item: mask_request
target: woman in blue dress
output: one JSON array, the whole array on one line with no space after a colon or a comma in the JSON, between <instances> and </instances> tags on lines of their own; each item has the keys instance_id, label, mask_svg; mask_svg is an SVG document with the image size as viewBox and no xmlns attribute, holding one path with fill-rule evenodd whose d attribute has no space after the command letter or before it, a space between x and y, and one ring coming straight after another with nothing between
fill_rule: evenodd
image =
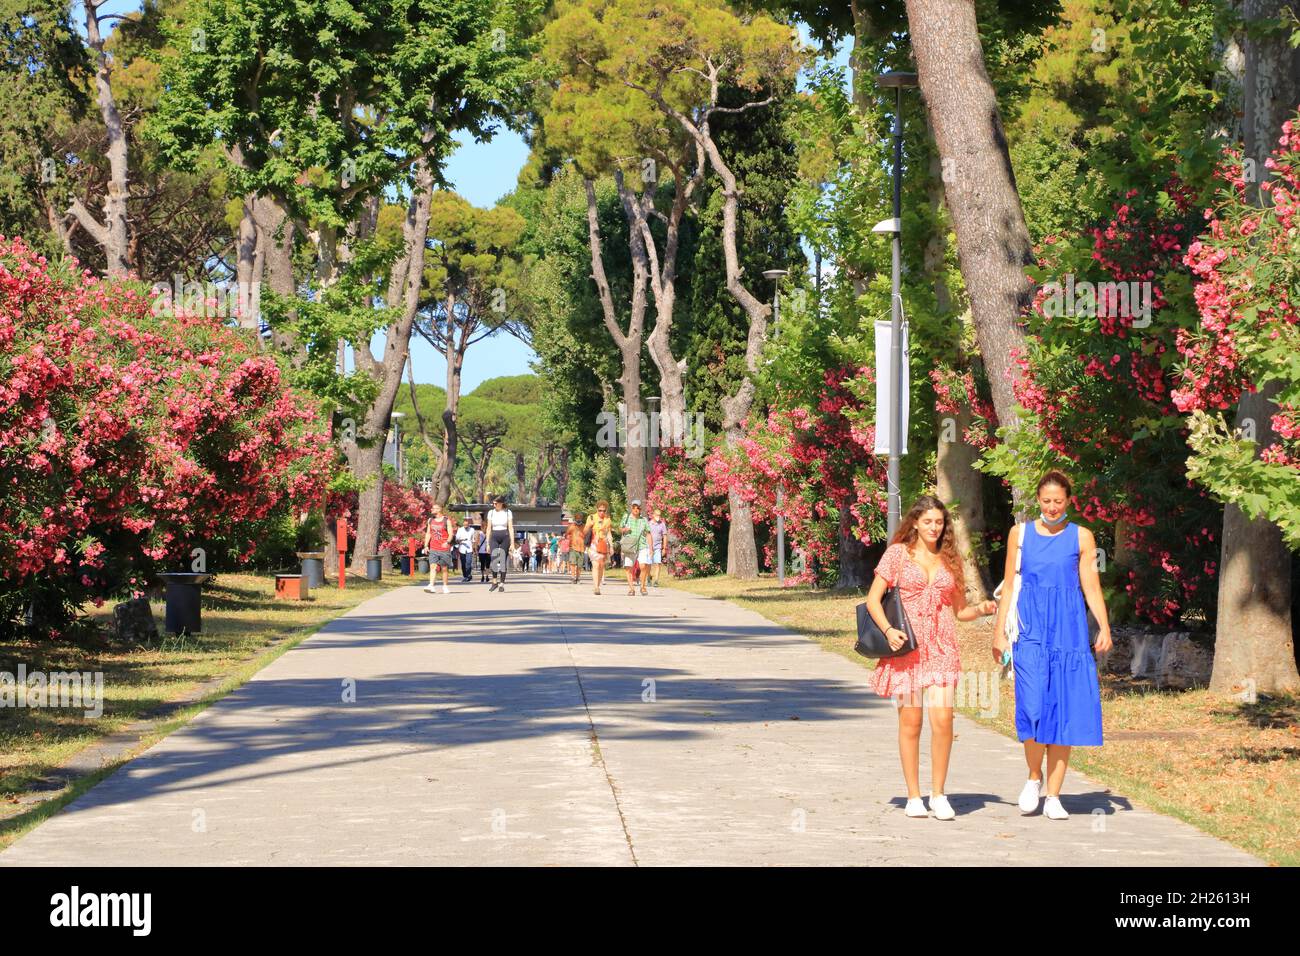
<instances>
[{"instance_id":1,"label":"woman in blue dress","mask_svg":"<svg viewBox=\"0 0 1300 956\"><path fill-rule=\"evenodd\" d=\"M1013 655L1016 729L1024 748L1030 775L1017 802L1023 814L1034 813L1045 794L1043 814L1054 821L1069 818L1059 800L1072 746L1098 746L1103 743L1099 684L1093 652L1104 653L1111 649L1110 629L1097 569L1095 539L1091 532L1065 519L1071 490L1068 478L1060 471L1050 471L1038 482L1037 495L1040 517L1011 529L1002 594L1010 595L1016 573L1016 553L1020 552L1020 588L1016 606L1019 624ZM995 627L993 655L999 662L1008 646L1004 628L1008 605L1002 602ZM1090 647L1088 609L1100 625L1096 643ZM1044 756L1047 764L1044 794Z\"/></svg>"}]
</instances>

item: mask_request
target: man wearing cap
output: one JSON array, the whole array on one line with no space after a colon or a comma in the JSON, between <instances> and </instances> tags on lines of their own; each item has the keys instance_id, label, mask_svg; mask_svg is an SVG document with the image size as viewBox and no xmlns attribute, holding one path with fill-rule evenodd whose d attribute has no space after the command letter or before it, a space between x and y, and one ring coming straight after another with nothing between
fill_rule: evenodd
<instances>
[{"instance_id":1,"label":"man wearing cap","mask_svg":"<svg viewBox=\"0 0 1300 956\"><path fill-rule=\"evenodd\" d=\"M640 500L633 500L630 505L630 514L625 514L620 522L621 548L624 566L627 570L628 594L636 594L636 584L639 577L640 591L642 595L648 594L646 585L651 557L649 543L649 523L642 513Z\"/></svg>"}]
</instances>

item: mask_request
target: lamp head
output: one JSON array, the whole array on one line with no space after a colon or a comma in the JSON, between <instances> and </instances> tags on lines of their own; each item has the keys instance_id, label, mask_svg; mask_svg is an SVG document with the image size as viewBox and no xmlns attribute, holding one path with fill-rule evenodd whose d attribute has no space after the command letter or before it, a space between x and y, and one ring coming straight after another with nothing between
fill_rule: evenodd
<instances>
[{"instance_id":1,"label":"lamp head","mask_svg":"<svg viewBox=\"0 0 1300 956\"><path fill-rule=\"evenodd\" d=\"M918 78L916 73L891 70L876 76L876 84L883 88L909 88L918 86Z\"/></svg>"}]
</instances>

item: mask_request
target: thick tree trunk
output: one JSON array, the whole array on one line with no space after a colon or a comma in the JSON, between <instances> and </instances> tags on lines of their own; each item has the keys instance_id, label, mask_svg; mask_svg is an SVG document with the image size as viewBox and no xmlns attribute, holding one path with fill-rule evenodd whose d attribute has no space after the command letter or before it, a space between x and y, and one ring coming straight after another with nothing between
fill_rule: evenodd
<instances>
[{"instance_id":1,"label":"thick tree trunk","mask_svg":"<svg viewBox=\"0 0 1300 956\"><path fill-rule=\"evenodd\" d=\"M964 436L972 418L968 401L962 400L955 416L944 416L938 421L936 459L936 495L949 506L957 548L963 563L963 574L967 589L967 600L973 602L987 600L993 585L988 572L976 557L976 542L986 527L983 505L982 474L974 466L979 456L977 450L965 442ZM936 150L930 155L928 192L933 228L924 252L925 272L934 290L936 315L947 316L953 309L953 303L946 280L945 265L947 246L947 231L943 216L944 202L942 171L939 155ZM963 371L968 359L958 347L957 371Z\"/></svg>"},{"instance_id":2,"label":"thick tree trunk","mask_svg":"<svg viewBox=\"0 0 1300 956\"><path fill-rule=\"evenodd\" d=\"M324 576L329 577L335 577L335 570L337 566L337 539L335 523L326 513L323 517L323 548L325 553L324 562Z\"/></svg>"},{"instance_id":3,"label":"thick tree trunk","mask_svg":"<svg viewBox=\"0 0 1300 956\"><path fill-rule=\"evenodd\" d=\"M765 341L771 306L758 300L742 282L737 243L740 193L736 177L721 155L707 128L700 131L700 140L712 168L723 182L723 243L726 287L745 312L749 322L745 359L746 372L736 392L722 398L723 427L727 446L734 449L743 437L743 429L752 407L756 387L754 380ZM731 513L729 525L727 575L742 579L752 579L758 576L758 562L752 514L748 505L733 492L728 494Z\"/></svg>"},{"instance_id":4,"label":"thick tree trunk","mask_svg":"<svg viewBox=\"0 0 1300 956\"><path fill-rule=\"evenodd\" d=\"M403 227L404 251L402 258L393 266L389 288L401 290L401 313L386 331L383 358L375 359L368 342L352 342L358 366L377 378L381 386L357 434L368 441L368 445L354 449L354 470L358 478L370 481L370 486L360 494L356 544L351 567L355 573L364 573L366 556L377 555L381 534L382 457L395 399L408 358L410 337L420 300L433 189L433 175L426 159L420 159L415 166L415 185Z\"/></svg>"},{"instance_id":5,"label":"thick tree trunk","mask_svg":"<svg viewBox=\"0 0 1300 956\"><path fill-rule=\"evenodd\" d=\"M456 332L456 325L453 319L455 303L455 296L448 295L446 301L448 319L446 325L444 356L446 364L446 402L442 417L444 429L443 451L434 476L434 499L445 506L450 498L456 460L459 435L457 417L461 389L464 349L459 347Z\"/></svg>"},{"instance_id":6,"label":"thick tree trunk","mask_svg":"<svg viewBox=\"0 0 1300 956\"><path fill-rule=\"evenodd\" d=\"M1222 535L1214 657L1210 683L1211 692L1230 694L1280 693L1300 690L1292 626L1291 555L1277 526L1263 518L1251 520L1234 504L1225 506ZM1272 400L1278 386L1274 383L1257 393L1244 395L1239 404L1237 421L1239 428L1248 418L1255 422L1258 448L1267 447L1275 438L1269 422L1277 410Z\"/></svg>"},{"instance_id":7,"label":"thick tree trunk","mask_svg":"<svg viewBox=\"0 0 1300 956\"><path fill-rule=\"evenodd\" d=\"M557 476L556 501L562 508L565 502L568 488L570 469L570 450L566 447L562 447L559 452L560 457Z\"/></svg>"},{"instance_id":8,"label":"thick tree trunk","mask_svg":"<svg viewBox=\"0 0 1300 956\"><path fill-rule=\"evenodd\" d=\"M1025 270L1035 262L1015 182L995 93L985 69L974 6L969 0L907 0L906 7L919 79L943 167L951 172L944 188L979 346L987 371L999 424L1014 428L1016 421L1011 350L1025 348L1020 316L1032 299L1032 287Z\"/></svg>"},{"instance_id":9,"label":"thick tree trunk","mask_svg":"<svg viewBox=\"0 0 1300 956\"><path fill-rule=\"evenodd\" d=\"M688 176L683 168L673 169L674 193L671 209L667 215L663 252L660 256L649 222L652 213L654 184L649 184L638 198L625 184L621 175L617 179L630 233L630 246L632 254L648 277L655 304L655 323L646 340L646 348L658 372L660 388L659 444L670 447L681 447L685 441L686 413L684 379L687 361L675 357L670 346L674 315L676 270L682 220L707 166L702 145L697 142L692 145L696 153L694 171Z\"/></svg>"},{"instance_id":10,"label":"thick tree trunk","mask_svg":"<svg viewBox=\"0 0 1300 956\"><path fill-rule=\"evenodd\" d=\"M515 472L516 486L515 501L520 504L524 503L526 496L525 492L526 486L526 463L522 453L516 451L515 456Z\"/></svg>"},{"instance_id":11,"label":"thick tree trunk","mask_svg":"<svg viewBox=\"0 0 1300 956\"><path fill-rule=\"evenodd\" d=\"M624 449L625 492L628 501L645 498L646 477L644 435L638 435L631 425L642 412L640 359L647 302L646 289L648 274L645 256L632 256L633 275L627 332L619 323L604 265L595 184L590 178L584 178L587 203L589 244L592 263L592 277L596 285L605 325L620 352L622 370L619 380L624 408L629 426L628 447ZM614 177L621 195L623 189L621 172ZM638 233L633 229L630 244L638 242Z\"/></svg>"},{"instance_id":12,"label":"thick tree trunk","mask_svg":"<svg viewBox=\"0 0 1300 956\"><path fill-rule=\"evenodd\" d=\"M627 501L645 500L647 475L646 458L648 436L643 433L638 434L631 423L638 421L644 410L641 395L640 351L639 341L635 351L629 342L621 351L623 358L623 374L620 379L622 398L629 424L627 445L623 448L623 460Z\"/></svg>"},{"instance_id":13,"label":"thick tree trunk","mask_svg":"<svg viewBox=\"0 0 1300 956\"><path fill-rule=\"evenodd\" d=\"M285 209L274 198L259 195L254 202L254 216L264 249L264 280L269 291L286 298L293 298L298 293L293 267L293 251L295 228ZM293 334L280 328L272 333L272 344L277 349L297 356L299 349Z\"/></svg>"},{"instance_id":14,"label":"thick tree trunk","mask_svg":"<svg viewBox=\"0 0 1300 956\"><path fill-rule=\"evenodd\" d=\"M113 60L105 49L105 38L101 31L99 9L107 0L88 0L84 3L88 46L94 51L96 96L107 139L106 156L109 162L109 174L104 201L102 223L77 199L73 200L68 210L105 253L106 274L111 277L125 276L132 268L127 203L129 194L128 167L128 137L111 85Z\"/></svg>"},{"instance_id":15,"label":"thick tree trunk","mask_svg":"<svg viewBox=\"0 0 1300 956\"><path fill-rule=\"evenodd\" d=\"M385 443L381 440L372 445L356 447L353 469L358 477L372 479L367 487L359 492L356 519L357 537L349 569L355 574L364 574L366 559L380 553L379 545L381 537L382 517L382 462Z\"/></svg>"},{"instance_id":16,"label":"thick tree trunk","mask_svg":"<svg viewBox=\"0 0 1300 956\"><path fill-rule=\"evenodd\" d=\"M1300 689L1300 675L1297 671L1291 615L1291 555L1278 528L1264 518L1249 520L1237 506L1225 506L1221 551L1215 652L1210 687L1214 692L1290 692ZM1273 175L1264 163L1300 99L1300 53L1290 48L1284 30L1267 37L1246 34L1243 117L1244 157L1254 160L1257 181ZM1253 422L1257 449L1261 451L1277 439L1270 423L1277 410L1273 400L1279 387L1275 384L1243 396L1238 406L1237 425ZM1291 0L1245 0L1242 17L1247 26L1264 21L1281 21ZM1248 183L1248 195L1255 203L1268 204L1271 194Z\"/></svg>"},{"instance_id":17,"label":"thick tree trunk","mask_svg":"<svg viewBox=\"0 0 1300 956\"><path fill-rule=\"evenodd\" d=\"M838 532L838 555L837 578L833 590L845 590L866 588L870 586L873 567L870 563L867 548L854 532L854 519L848 507L840 508Z\"/></svg>"},{"instance_id":18,"label":"thick tree trunk","mask_svg":"<svg viewBox=\"0 0 1300 956\"><path fill-rule=\"evenodd\" d=\"M947 416L939 422L936 465L936 496L950 508L957 549L962 558L968 602L986 601L991 592L992 583L983 565L976 560L976 540L986 527L983 505L982 474L973 467L979 456L977 450L962 438L971 420L969 404L962 400L956 416Z\"/></svg>"},{"instance_id":19,"label":"thick tree trunk","mask_svg":"<svg viewBox=\"0 0 1300 956\"><path fill-rule=\"evenodd\" d=\"M475 472L474 501L480 503L486 502L487 488L487 475L492 456L499 443L484 444L481 456L475 461Z\"/></svg>"},{"instance_id":20,"label":"thick tree trunk","mask_svg":"<svg viewBox=\"0 0 1300 956\"><path fill-rule=\"evenodd\" d=\"M258 268L265 265L264 242L259 242L259 231L254 213L256 197L250 194L244 197L236 247L236 275L240 313L239 326L251 330L260 345L258 306L261 275ZM259 249L264 251L259 258Z\"/></svg>"},{"instance_id":21,"label":"thick tree trunk","mask_svg":"<svg viewBox=\"0 0 1300 956\"><path fill-rule=\"evenodd\" d=\"M727 446L734 449L741 439L753 403L758 362L764 345L771 306L757 299L743 283L737 245L740 191L736 176L721 154L711 132L710 119L717 105L721 65L711 61L706 78L711 88L711 105L698 123L667 102L661 90L648 91L648 95L664 114L675 119L692 139L723 184L723 242L726 288L745 313L749 324L745 355L745 372L736 392L722 399L723 429ZM752 515L747 504L734 493L729 493L730 518L728 534L728 575L749 580L758 576L758 560ZM775 101L775 95L728 110L733 113L766 107Z\"/></svg>"}]
</instances>

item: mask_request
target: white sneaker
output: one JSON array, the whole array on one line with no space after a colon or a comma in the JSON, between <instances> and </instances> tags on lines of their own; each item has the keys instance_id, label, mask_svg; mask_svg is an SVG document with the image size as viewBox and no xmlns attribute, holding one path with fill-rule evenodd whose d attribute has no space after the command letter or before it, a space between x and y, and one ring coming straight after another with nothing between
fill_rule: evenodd
<instances>
[{"instance_id":1,"label":"white sneaker","mask_svg":"<svg viewBox=\"0 0 1300 956\"><path fill-rule=\"evenodd\" d=\"M918 797L908 799L905 809L906 816L911 817L927 817L928 813L923 800Z\"/></svg>"},{"instance_id":2,"label":"white sneaker","mask_svg":"<svg viewBox=\"0 0 1300 956\"><path fill-rule=\"evenodd\" d=\"M1026 783L1020 794L1018 801L1019 808L1022 814L1032 814L1038 809L1041 792L1042 781L1030 779Z\"/></svg>"},{"instance_id":3,"label":"white sneaker","mask_svg":"<svg viewBox=\"0 0 1300 956\"><path fill-rule=\"evenodd\" d=\"M955 818L955 812L944 794L934 794L932 793L930 797L930 808L937 820L950 820Z\"/></svg>"},{"instance_id":4,"label":"white sneaker","mask_svg":"<svg viewBox=\"0 0 1300 956\"><path fill-rule=\"evenodd\" d=\"M424 592L429 593L436 593L436 589L431 585L423 588Z\"/></svg>"},{"instance_id":5,"label":"white sneaker","mask_svg":"<svg viewBox=\"0 0 1300 956\"><path fill-rule=\"evenodd\" d=\"M1060 797L1048 795L1044 802L1044 815L1048 818L1054 820L1064 820L1069 818L1069 814L1063 807L1059 799Z\"/></svg>"},{"instance_id":6,"label":"white sneaker","mask_svg":"<svg viewBox=\"0 0 1300 956\"><path fill-rule=\"evenodd\" d=\"M442 593L445 594L450 594L448 586L444 584L442 589Z\"/></svg>"}]
</instances>

